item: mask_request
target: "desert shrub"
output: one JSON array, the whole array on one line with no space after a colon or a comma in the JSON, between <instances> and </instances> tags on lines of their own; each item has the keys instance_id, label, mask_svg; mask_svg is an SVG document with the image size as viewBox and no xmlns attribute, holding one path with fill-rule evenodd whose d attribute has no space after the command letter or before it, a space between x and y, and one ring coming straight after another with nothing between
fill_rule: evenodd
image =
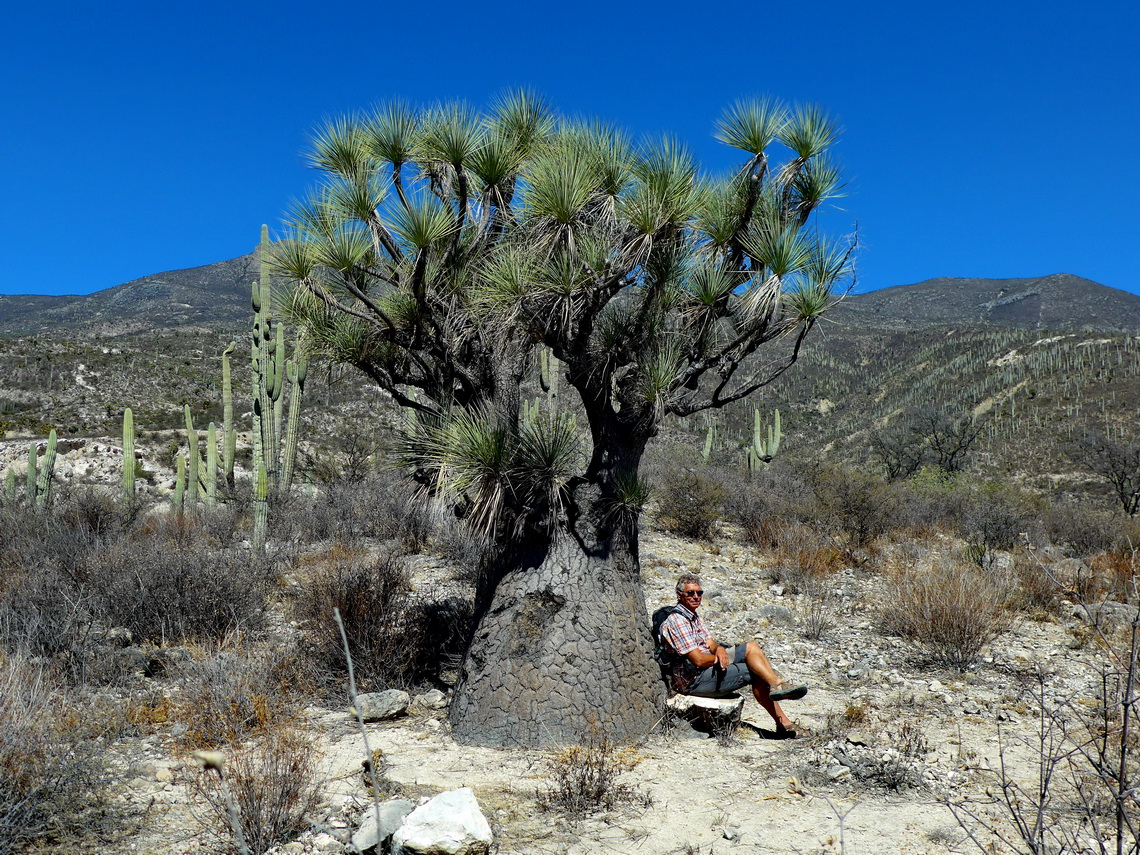
<instances>
[{"instance_id":1,"label":"desert shrub","mask_svg":"<svg viewBox=\"0 0 1140 855\"><path fill-rule=\"evenodd\" d=\"M1089 578L1077 591L1082 602L1089 603L1107 599L1127 603L1134 602L1136 598L1137 575L1140 570L1140 561L1135 550L1130 548L1106 551L1094 557L1089 564L1091 573Z\"/></svg>"},{"instance_id":2,"label":"desert shrub","mask_svg":"<svg viewBox=\"0 0 1140 855\"><path fill-rule=\"evenodd\" d=\"M892 521L892 495L883 482L874 476L847 467L823 467L812 473L810 484L818 504L821 518L826 524L846 536L851 546L861 546L886 532Z\"/></svg>"},{"instance_id":3,"label":"desert shrub","mask_svg":"<svg viewBox=\"0 0 1140 855\"><path fill-rule=\"evenodd\" d=\"M433 516L427 504L419 499L410 485L397 473L382 470L360 478L330 481L316 495L292 497L288 504L275 509L270 520L274 537L282 540L299 541L351 540L366 537L398 541L402 549L409 552L421 552L435 528Z\"/></svg>"},{"instance_id":4,"label":"desert shrub","mask_svg":"<svg viewBox=\"0 0 1140 855\"><path fill-rule=\"evenodd\" d=\"M106 626L122 626L130 630L135 641L161 642L221 638L234 630L255 628L261 622L272 578L271 568L256 556L244 551L216 549L196 539L178 537L154 537L146 541L120 541L91 553L87 586L90 595L94 617Z\"/></svg>"},{"instance_id":5,"label":"desert shrub","mask_svg":"<svg viewBox=\"0 0 1140 855\"><path fill-rule=\"evenodd\" d=\"M801 619L801 635L808 640L819 640L828 635L835 626L838 620L837 603L834 580L820 575L808 577L802 585Z\"/></svg>"},{"instance_id":6,"label":"desert shrub","mask_svg":"<svg viewBox=\"0 0 1140 855\"><path fill-rule=\"evenodd\" d=\"M1017 588L1017 605L1021 608L1034 612L1047 613L1054 607L1058 599L1066 588L1058 575L1040 561L1030 555L1018 555L1014 558L1013 575Z\"/></svg>"},{"instance_id":7,"label":"desert shrub","mask_svg":"<svg viewBox=\"0 0 1140 855\"><path fill-rule=\"evenodd\" d=\"M618 746L603 735L592 733L583 743L562 748L547 760L548 774L547 784L538 791L537 798L539 806L545 810L556 810L571 818L581 818L615 808L622 804L646 800L634 788L621 780L624 774L636 766L638 761L632 749Z\"/></svg>"},{"instance_id":8,"label":"desert shrub","mask_svg":"<svg viewBox=\"0 0 1140 855\"><path fill-rule=\"evenodd\" d=\"M673 470L666 472L658 494L657 517L659 524L666 530L686 537L706 540L711 539L716 529L716 524L723 514L726 491L716 478L709 474L698 470Z\"/></svg>"},{"instance_id":9,"label":"desert shrub","mask_svg":"<svg viewBox=\"0 0 1140 855\"><path fill-rule=\"evenodd\" d=\"M889 581L878 613L883 631L904 637L916 645L935 664L964 671L975 662L983 646L1012 626L1007 606L1010 595L1008 582L1003 578L968 564L946 560L936 562L930 568L912 568L895 573Z\"/></svg>"},{"instance_id":10,"label":"desert shrub","mask_svg":"<svg viewBox=\"0 0 1140 855\"><path fill-rule=\"evenodd\" d=\"M241 832L241 840L253 855L261 855L277 845L288 841L310 827L309 818L320 805L320 794L316 740L297 731L286 728L264 732L253 744L233 748L220 768L202 769L193 780L195 791L206 807L204 823L211 834L230 851L243 851L237 842L233 826L234 814Z\"/></svg>"},{"instance_id":11,"label":"desert shrub","mask_svg":"<svg viewBox=\"0 0 1140 855\"><path fill-rule=\"evenodd\" d=\"M340 632L334 618L334 608L340 613L353 662L360 691L409 686L437 677L440 667L462 652L470 627L472 608L467 601L455 599L436 601L413 597L408 571L400 557L391 551L372 556L338 550L316 571L293 606L305 627L306 647L318 670L331 675L342 675L347 671Z\"/></svg>"},{"instance_id":12,"label":"desert shrub","mask_svg":"<svg viewBox=\"0 0 1140 855\"><path fill-rule=\"evenodd\" d=\"M1008 550L1016 545L1022 533L1026 533L1035 525L1039 515L1031 500L1006 485L987 483L971 491L966 501L964 525L962 533L967 542L967 555L980 566L987 567L992 563L995 550Z\"/></svg>"},{"instance_id":13,"label":"desert shrub","mask_svg":"<svg viewBox=\"0 0 1140 855\"><path fill-rule=\"evenodd\" d=\"M727 517L741 525L747 536L759 545L763 546L764 528L770 524L776 527L791 522L807 521L816 518L814 497L803 473L807 471L804 467L777 460L746 478L741 478L737 472L720 479L726 488L725 511Z\"/></svg>"},{"instance_id":14,"label":"desert shrub","mask_svg":"<svg viewBox=\"0 0 1140 855\"><path fill-rule=\"evenodd\" d=\"M890 745L882 754L864 768L858 776L863 780L878 784L887 790L897 792L922 785L923 762L930 749L924 728L916 721L904 718L896 724L891 734Z\"/></svg>"},{"instance_id":15,"label":"desert shrub","mask_svg":"<svg viewBox=\"0 0 1140 855\"><path fill-rule=\"evenodd\" d=\"M895 525L922 532L929 532L940 528L961 529L965 516L965 506L968 493L962 476L950 474L937 467L923 467L911 477L903 481L892 482L889 489L892 497L891 507Z\"/></svg>"},{"instance_id":16,"label":"desert shrub","mask_svg":"<svg viewBox=\"0 0 1140 855\"><path fill-rule=\"evenodd\" d=\"M1109 510L1090 503L1073 499L1063 499L1050 506L1044 515L1045 532L1052 543L1065 546L1068 553L1077 556L1084 556L1111 549L1120 539L1124 527L1121 512Z\"/></svg>"},{"instance_id":17,"label":"desert shrub","mask_svg":"<svg viewBox=\"0 0 1140 855\"><path fill-rule=\"evenodd\" d=\"M18 850L30 842L62 838L84 829L93 830L93 814L101 805L107 772L92 744L86 740L78 724L83 720L68 709L57 687L50 686L43 672L17 657L0 657L0 855Z\"/></svg>"},{"instance_id":18,"label":"desert shrub","mask_svg":"<svg viewBox=\"0 0 1140 855\"><path fill-rule=\"evenodd\" d=\"M222 644L199 650L179 666L178 681L179 690L168 715L176 722L182 744L190 748L209 748L235 744L253 735L262 734L290 720L295 713L299 667L286 653L267 647L245 648L239 635Z\"/></svg>"}]
</instances>

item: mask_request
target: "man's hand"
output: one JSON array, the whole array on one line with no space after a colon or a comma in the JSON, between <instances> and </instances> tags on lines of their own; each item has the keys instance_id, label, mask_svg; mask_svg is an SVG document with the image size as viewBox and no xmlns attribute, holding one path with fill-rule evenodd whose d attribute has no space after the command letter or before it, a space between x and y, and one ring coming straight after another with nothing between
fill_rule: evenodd
<instances>
[{"instance_id":1,"label":"man's hand","mask_svg":"<svg viewBox=\"0 0 1140 855\"><path fill-rule=\"evenodd\" d=\"M724 646L717 645L714 654L716 661L716 667L722 670L726 669L729 662L727 650Z\"/></svg>"}]
</instances>

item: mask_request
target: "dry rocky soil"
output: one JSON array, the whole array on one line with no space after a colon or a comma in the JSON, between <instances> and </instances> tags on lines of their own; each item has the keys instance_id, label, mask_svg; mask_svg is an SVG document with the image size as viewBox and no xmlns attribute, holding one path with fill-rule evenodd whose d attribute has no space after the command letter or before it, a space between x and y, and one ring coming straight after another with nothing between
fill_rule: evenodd
<instances>
[{"instance_id":1,"label":"dry rocky soil","mask_svg":"<svg viewBox=\"0 0 1140 855\"><path fill-rule=\"evenodd\" d=\"M999 813L989 798L999 758L999 727L1009 769L1027 781L1035 775L1037 712L1024 678L1038 665L1052 674L1050 693L1095 702L1094 650L1079 646L1080 620L1064 616L1022 621L984 650L978 666L962 674L923 667L908 644L878 632L874 613L880 577L854 568L842 572L826 606L836 625L818 641L802 637L809 602L776 582L770 560L729 538L705 545L646 529L641 545L648 611L671 600L675 576L685 571L700 572L706 592L705 616L714 635L728 642L757 638L782 674L811 686L806 699L784 706L805 733L795 740L770 739L771 721L750 698L740 728L723 740L706 736L680 721L663 727L622 756L636 765L622 776L635 798L613 810L575 820L541 809L538 795L550 785L551 753L532 750L496 750L459 745L450 738L445 710L413 706L402 719L367 725L371 745L383 749L390 788L411 799L471 786L494 831L497 853L861 853L922 853L972 850L946 803L969 798L980 812ZM193 853L218 851L196 818L202 815L187 786L192 768L162 735L122 741L113 750L129 779L117 797L146 814L137 833L115 846L115 853ZM363 737L346 708L310 707L305 714L306 725L319 740L324 799L313 830L274 850L283 854L339 853L371 801L361 773ZM415 582L423 591L443 589L453 568L428 560L420 563ZM929 560L914 549L905 560Z\"/></svg>"}]
</instances>

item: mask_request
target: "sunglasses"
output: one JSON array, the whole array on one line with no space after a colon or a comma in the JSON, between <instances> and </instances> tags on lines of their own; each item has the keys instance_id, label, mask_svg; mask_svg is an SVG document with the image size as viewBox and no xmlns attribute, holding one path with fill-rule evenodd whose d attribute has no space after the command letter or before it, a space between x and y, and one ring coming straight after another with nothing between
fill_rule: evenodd
<instances>
[{"instance_id":1,"label":"sunglasses","mask_svg":"<svg viewBox=\"0 0 1140 855\"><path fill-rule=\"evenodd\" d=\"M693 590L691 591L685 591L681 592L682 596L690 596L703 597L703 590Z\"/></svg>"}]
</instances>

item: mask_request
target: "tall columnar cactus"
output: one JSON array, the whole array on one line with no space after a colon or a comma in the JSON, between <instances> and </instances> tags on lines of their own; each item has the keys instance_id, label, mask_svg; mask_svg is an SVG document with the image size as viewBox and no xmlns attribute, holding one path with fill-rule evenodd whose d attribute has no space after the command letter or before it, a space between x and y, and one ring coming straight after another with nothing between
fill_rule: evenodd
<instances>
[{"instance_id":1,"label":"tall columnar cactus","mask_svg":"<svg viewBox=\"0 0 1140 855\"><path fill-rule=\"evenodd\" d=\"M188 450L187 455L186 505L192 510L196 507L198 499L198 492L200 473L200 452L197 432L193 425L192 414L188 403L184 407L184 412Z\"/></svg>"},{"instance_id":2,"label":"tall columnar cactus","mask_svg":"<svg viewBox=\"0 0 1140 855\"><path fill-rule=\"evenodd\" d=\"M206 481L205 486L206 490L205 501L207 508L214 509L217 503L218 457L216 429L212 420L207 427L207 441Z\"/></svg>"},{"instance_id":3,"label":"tall columnar cactus","mask_svg":"<svg viewBox=\"0 0 1140 855\"><path fill-rule=\"evenodd\" d=\"M34 442L29 449L27 470L26 474L25 495L26 501L30 504L34 502L36 494L37 472L38 459L37 456L37 446Z\"/></svg>"},{"instance_id":4,"label":"tall columnar cactus","mask_svg":"<svg viewBox=\"0 0 1140 855\"><path fill-rule=\"evenodd\" d=\"M136 473L135 450L135 436L132 409L125 408L123 418L123 467L122 478L124 497L127 503L133 503L136 498Z\"/></svg>"},{"instance_id":5,"label":"tall columnar cactus","mask_svg":"<svg viewBox=\"0 0 1140 855\"><path fill-rule=\"evenodd\" d=\"M223 435L223 470L227 485L232 489L234 485L234 464L236 453L236 429L234 417L231 366L229 357L236 347L236 342L231 342L222 354Z\"/></svg>"},{"instance_id":6,"label":"tall columnar cactus","mask_svg":"<svg viewBox=\"0 0 1140 855\"><path fill-rule=\"evenodd\" d=\"M281 492L286 495L291 488L295 469L301 405L308 365L307 360L303 354L295 353L294 358L288 361L287 376L292 387L289 406L289 414L282 467L281 484Z\"/></svg>"},{"instance_id":7,"label":"tall columnar cactus","mask_svg":"<svg viewBox=\"0 0 1140 855\"><path fill-rule=\"evenodd\" d=\"M54 465L56 456L57 436L55 429L52 429L49 434L43 463L39 468L36 483L36 503L38 507L45 508L50 504L52 492Z\"/></svg>"},{"instance_id":8,"label":"tall columnar cactus","mask_svg":"<svg viewBox=\"0 0 1140 855\"><path fill-rule=\"evenodd\" d=\"M176 512L181 514L183 509L186 480L186 459L184 455L179 454L176 463L176 468L175 487L172 496L172 505Z\"/></svg>"},{"instance_id":9,"label":"tall columnar cactus","mask_svg":"<svg viewBox=\"0 0 1140 855\"><path fill-rule=\"evenodd\" d=\"M259 551L264 549L267 540L268 522L268 505L269 489L267 472L260 464L256 464L255 482L255 499L253 505L253 533L252 544L254 549Z\"/></svg>"},{"instance_id":10,"label":"tall columnar cactus","mask_svg":"<svg viewBox=\"0 0 1140 855\"><path fill-rule=\"evenodd\" d=\"M753 440L746 453L746 460L749 472L754 472L762 465L770 462L778 452L782 436L780 412L777 408L774 412L773 423L765 427L759 409L754 409L754 427Z\"/></svg>"},{"instance_id":11,"label":"tall columnar cactus","mask_svg":"<svg viewBox=\"0 0 1140 855\"><path fill-rule=\"evenodd\" d=\"M710 423L707 430L705 442L701 454L703 462L707 464L710 458L714 445L716 433L716 428L715 423Z\"/></svg>"},{"instance_id":12,"label":"tall columnar cactus","mask_svg":"<svg viewBox=\"0 0 1140 855\"><path fill-rule=\"evenodd\" d=\"M550 410L552 413L557 411L560 372L557 358L549 348L543 346L538 348L540 375L539 373L540 386L547 395Z\"/></svg>"},{"instance_id":13,"label":"tall columnar cactus","mask_svg":"<svg viewBox=\"0 0 1140 855\"><path fill-rule=\"evenodd\" d=\"M6 474L4 491L5 501L9 503L14 502L16 497L16 482L15 469L10 466Z\"/></svg>"}]
</instances>

